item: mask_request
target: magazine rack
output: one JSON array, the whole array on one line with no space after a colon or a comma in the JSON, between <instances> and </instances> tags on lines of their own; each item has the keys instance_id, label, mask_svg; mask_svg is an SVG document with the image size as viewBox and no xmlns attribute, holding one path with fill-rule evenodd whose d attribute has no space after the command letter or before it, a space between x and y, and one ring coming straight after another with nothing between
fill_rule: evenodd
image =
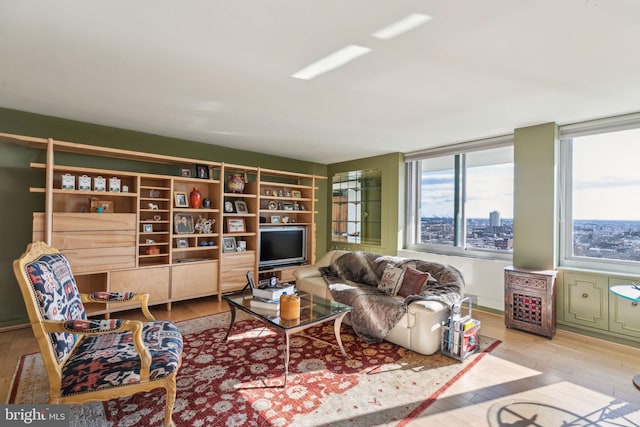
<instances>
[{"instance_id":1,"label":"magazine rack","mask_svg":"<svg viewBox=\"0 0 640 427\"><path fill-rule=\"evenodd\" d=\"M478 351L480 347L479 340L480 321L472 318L472 303L471 298L467 297L454 304L451 310L451 315L442 325L441 353L449 357L462 361L472 354ZM468 304L467 311L463 316L462 309L465 302Z\"/></svg>"}]
</instances>

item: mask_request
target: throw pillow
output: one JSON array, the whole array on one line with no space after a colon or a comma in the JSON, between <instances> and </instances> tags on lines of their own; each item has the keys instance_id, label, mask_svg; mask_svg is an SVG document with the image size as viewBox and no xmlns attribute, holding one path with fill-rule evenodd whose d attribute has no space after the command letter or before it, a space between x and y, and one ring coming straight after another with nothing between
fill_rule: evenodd
<instances>
[{"instance_id":1,"label":"throw pillow","mask_svg":"<svg viewBox=\"0 0 640 427\"><path fill-rule=\"evenodd\" d=\"M402 283L398 291L398 295L403 297L407 297L411 295L419 295L424 287L428 280L432 280L431 274L427 272L423 272L410 267L405 270L403 277Z\"/></svg>"},{"instance_id":2,"label":"throw pillow","mask_svg":"<svg viewBox=\"0 0 640 427\"><path fill-rule=\"evenodd\" d=\"M404 270L400 268L387 265L385 268L379 284L378 285L378 289L385 293L386 295L395 296L398 292L399 288L402 283L403 273L404 275Z\"/></svg>"}]
</instances>

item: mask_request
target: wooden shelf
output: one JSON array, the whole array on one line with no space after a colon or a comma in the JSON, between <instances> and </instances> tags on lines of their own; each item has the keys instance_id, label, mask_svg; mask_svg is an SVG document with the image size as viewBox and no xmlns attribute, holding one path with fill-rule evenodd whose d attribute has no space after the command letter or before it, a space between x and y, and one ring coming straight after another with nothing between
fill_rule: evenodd
<instances>
[{"instance_id":1,"label":"wooden shelf","mask_svg":"<svg viewBox=\"0 0 640 427\"><path fill-rule=\"evenodd\" d=\"M68 253L81 291L121 291L148 292L151 296L150 304L168 303L194 297L218 295L225 291L241 289L246 281L246 271L252 271L258 278L259 247L258 236L261 227L282 226L307 226L307 259L313 263L315 255L314 227L316 180L324 177L235 164L86 145L56 140L0 133L0 140L44 150L47 154L45 163L30 162L32 169L43 171L44 185L30 187L29 192L44 195L46 213L34 216L34 240L45 240ZM55 157L58 152L76 153L79 160L83 156L127 159L129 169L125 171L57 164ZM108 183L110 178L117 177L129 192L62 189L62 177L68 174L75 176L74 183L82 176L104 178ZM135 162L163 164L192 168L194 164L208 167L209 179L145 172L150 169L142 164L137 172ZM176 214L193 215L194 227L200 217L213 221L211 233L174 234L174 218ZM175 192L186 193L188 202L190 191L196 187L211 204L211 208L175 207ZM264 202L271 199L290 204L305 204L305 210L265 210ZM227 190L227 177L239 174L245 177L244 193L232 193ZM115 213L84 213L92 199L111 204ZM223 239L234 237L246 245L247 250L240 252L223 252ZM297 222L261 224L259 216L264 213L291 217ZM225 233L227 219L243 218L246 232ZM245 201L248 213L223 212L225 201ZM91 309L92 314L108 316L110 312L119 310L107 304L107 308ZM283 191L283 196L263 194L265 189ZM159 254L147 254L149 247L161 250ZM211 246L199 246L203 241L216 243ZM152 225L153 231L144 232L144 226Z\"/></svg>"}]
</instances>

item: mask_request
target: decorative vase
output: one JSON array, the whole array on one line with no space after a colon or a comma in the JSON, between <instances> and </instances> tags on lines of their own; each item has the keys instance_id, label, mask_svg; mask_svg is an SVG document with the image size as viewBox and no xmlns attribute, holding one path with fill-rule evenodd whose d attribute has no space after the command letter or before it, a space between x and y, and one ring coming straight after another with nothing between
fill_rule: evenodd
<instances>
[{"instance_id":1,"label":"decorative vase","mask_svg":"<svg viewBox=\"0 0 640 427\"><path fill-rule=\"evenodd\" d=\"M232 174L228 176L227 183L228 191L231 193L243 193L245 184L244 177L241 175Z\"/></svg>"},{"instance_id":2,"label":"decorative vase","mask_svg":"<svg viewBox=\"0 0 640 427\"><path fill-rule=\"evenodd\" d=\"M204 198L202 201L202 207L207 209L211 207L211 200L207 198Z\"/></svg>"},{"instance_id":3,"label":"decorative vase","mask_svg":"<svg viewBox=\"0 0 640 427\"><path fill-rule=\"evenodd\" d=\"M294 294L290 295L284 293L280 298L280 318L285 320L289 320L296 319L300 317L300 300L298 296Z\"/></svg>"},{"instance_id":4,"label":"decorative vase","mask_svg":"<svg viewBox=\"0 0 640 427\"><path fill-rule=\"evenodd\" d=\"M202 198L201 194L198 189L194 187L190 194L190 204L191 208L200 208L201 202L202 202Z\"/></svg>"}]
</instances>

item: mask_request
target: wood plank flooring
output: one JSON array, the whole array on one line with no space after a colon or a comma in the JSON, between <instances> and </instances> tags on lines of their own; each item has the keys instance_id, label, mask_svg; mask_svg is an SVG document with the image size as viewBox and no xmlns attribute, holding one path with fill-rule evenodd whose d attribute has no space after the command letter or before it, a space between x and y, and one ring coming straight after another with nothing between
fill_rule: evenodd
<instances>
[{"instance_id":1,"label":"wood plank flooring","mask_svg":"<svg viewBox=\"0 0 640 427\"><path fill-rule=\"evenodd\" d=\"M499 339L503 342L441 395L437 401L406 425L411 427L434 426L618 426L640 426L640 391L632 385L632 377L640 372L640 349L629 347L559 330L552 340L524 332L505 328L503 317L474 309L474 316L482 321L481 334ZM0 402L6 402L10 383L20 356L39 351L30 328L0 333ZM170 312L164 310L164 306L152 307L155 318L178 321L229 310L225 303L218 303L214 297L193 301L174 303ZM136 312L127 312L120 317L143 318ZM423 400L428 396L417 396Z\"/></svg>"}]
</instances>

